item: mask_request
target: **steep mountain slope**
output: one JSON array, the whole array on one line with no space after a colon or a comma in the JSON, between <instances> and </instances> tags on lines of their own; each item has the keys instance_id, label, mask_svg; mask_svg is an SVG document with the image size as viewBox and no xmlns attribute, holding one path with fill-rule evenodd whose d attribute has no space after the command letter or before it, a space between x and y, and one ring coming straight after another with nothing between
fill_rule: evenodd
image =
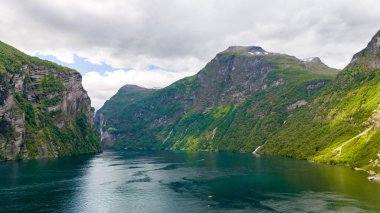
<instances>
[{"instance_id":1,"label":"steep mountain slope","mask_svg":"<svg viewBox=\"0 0 380 213\"><path fill-rule=\"evenodd\" d=\"M328 82L333 79L338 71L330 68L323 64L318 58L307 60L300 60L292 56L267 52L259 47L231 47L220 53L197 74L179 81L165 88L158 90L146 90L127 87L121 90L97 112L97 120L106 137L103 137L105 144L118 148L143 148L230 151L251 152L258 146L263 144L276 130L282 126L286 118L291 115L312 99L317 92Z\"/></svg>"},{"instance_id":2,"label":"steep mountain slope","mask_svg":"<svg viewBox=\"0 0 380 213\"><path fill-rule=\"evenodd\" d=\"M359 167L369 170L380 172L380 53L380 30L372 39L366 48L354 55L351 62L337 77L333 82L324 88L316 99L292 117L288 117L285 125L272 137L268 141L261 151L265 153L275 154L314 160L321 162L326 162L350 165L354 167Z\"/></svg>"},{"instance_id":3,"label":"steep mountain slope","mask_svg":"<svg viewBox=\"0 0 380 213\"><path fill-rule=\"evenodd\" d=\"M95 152L101 151L99 136L93 127L93 120L94 110L90 104L90 99L81 84L81 75L74 70L57 65L53 63L29 56L0 41L0 160L27 159L31 158L50 157Z\"/></svg>"}]
</instances>

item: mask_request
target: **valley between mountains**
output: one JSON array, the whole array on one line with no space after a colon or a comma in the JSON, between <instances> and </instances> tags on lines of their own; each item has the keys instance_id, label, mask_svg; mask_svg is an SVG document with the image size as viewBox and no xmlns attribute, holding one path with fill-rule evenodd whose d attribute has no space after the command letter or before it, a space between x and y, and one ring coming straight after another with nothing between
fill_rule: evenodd
<instances>
[{"instance_id":1,"label":"valley between mountains","mask_svg":"<svg viewBox=\"0 0 380 213\"><path fill-rule=\"evenodd\" d=\"M228 152L240 152L282 156L333 164L345 165L370 172L374 179L379 178L376 174L380 172L380 32L377 32L364 49L354 55L351 62L342 70L331 68L324 64L319 58L301 59L285 54L269 52L258 46L233 46L218 54L201 70L195 75L180 80L162 89L147 89L132 85L125 85L96 112L95 121L90 99L81 84L81 76L77 71L43 60L29 56L4 43L0 43L0 160L28 159L63 156L99 152L103 149L147 149Z\"/></svg>"}]
</instances>

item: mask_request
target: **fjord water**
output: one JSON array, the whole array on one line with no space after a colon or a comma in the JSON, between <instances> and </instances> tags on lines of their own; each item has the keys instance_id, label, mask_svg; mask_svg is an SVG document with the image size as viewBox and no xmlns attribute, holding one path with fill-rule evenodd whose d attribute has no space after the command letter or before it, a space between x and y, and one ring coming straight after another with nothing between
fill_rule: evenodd
<instances>
[{"instance_id":1,"label":"fjord water","mask_svg":"<svg viewBox=\"0 0 380 213\"><path fill-rule=\"evenodd\" d=\"M347 167L323 165L298 160L265 156L257 157L247 154L221 153L195 153L160 151L135 151L113 152L107 151L100 154L53 159L34 160L0 163L0 212L30 212L34 211L75 212L243 212L251 211L256 212L375 212L380 210L380 184L368 181L365 173L353 171Z\"/></svg>"}]
</instances>

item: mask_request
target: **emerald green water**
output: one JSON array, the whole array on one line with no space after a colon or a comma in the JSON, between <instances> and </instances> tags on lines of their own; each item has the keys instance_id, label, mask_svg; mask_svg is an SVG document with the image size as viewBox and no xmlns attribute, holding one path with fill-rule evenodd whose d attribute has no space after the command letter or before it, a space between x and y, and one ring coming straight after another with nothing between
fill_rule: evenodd
<instances>
[{"instance_id":1,"label":"emerald green water","mask_svg":"<svg viewBox=\"0 0 380 213\"><path fill-rule=\"evenodd\" d=\"M63 158L0 163L0 212L32 212L36 211L53 212L215 212L373 212L380 211L380 184L367 181L367 175L344 167L316 164L298 160L273 157L256 157L249 154L217 153L194 153L159 151L136 151L114 152L107 151L101 154Z\"/></svg>"}]
</instances>

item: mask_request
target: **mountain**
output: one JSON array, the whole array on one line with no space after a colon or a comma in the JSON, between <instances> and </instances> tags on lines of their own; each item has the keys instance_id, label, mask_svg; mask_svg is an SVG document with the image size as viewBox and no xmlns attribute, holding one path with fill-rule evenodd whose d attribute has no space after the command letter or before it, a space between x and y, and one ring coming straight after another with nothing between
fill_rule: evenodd
<instances>
[{"instance_id":1,"label":"mountain","mask_svg":"<svg viewBox=\"0 0 380 213\"><path fill-rule=\"evenodd\" d=\"M324 88L316 98L302 109L296 114L286 119L286 124L281 128L269 139L267 144L261 149L261 153L274 154L312 160L314 161L348 165L364 169L368 171L380 172L380 52L380 30L371 40L365 49L354 55L351 61L345 69L339 73L336 79Z\"/></svg>"},{"instance_id":2,"label":"mountain","mask_svg":"<svg viewBox=\"0 0 380 213\"><path fill-rule=\"evenodd\" d=\"M97 111L97 126L105 126L109 120L105 120L104 117L113 117L112 122L116 124L125 125L131 125L127 120L124 120L126 115L124 111L125 108L133 107L135 103L140 102L147 98L149 98L152 93L157 90L153 89L148 89L136 86L137 85L126 85L119 89L119 90L110 100L106 101L103 107ZM117 129L110 127L108 131L103 132L102 129L104 128L100 128L101 134L101 139L105 147L114 147L114 137L111 133Z\"/></svg>"},{"instance_id":3,"label":"mountain","mask_svg":"<svg viewBox=\"0 0 380 213\"><path fill-rule=\"evenodd\" d=\"M111 106L105 105L97 114L97 119L102 116L102 130L108 135L113 147L120 148L141 148L248 152L291 157L319 162L344 165L365 170L372 174L379 174L372 177L380 179L380 32L379 30L364 49L354 55L350 63L341 72L328 67L318 58L300 59L287 55L268 52L259 47L231 47L220 53L197 74L179 81L163 89L152 91L142 96L140 100L130 101L126 99L130 94L121 99L122 94L118 93L110 101L122 100L117 107L123 113L108 114L104 112Z\"/></svg>"},{"instance_id":4,"label":"mountain","mask_svg":"<svg viewBox=\"0 0 380 213\"><path fill-rule=\"evenodd\" d=\"M233 46L220 53L199 72L193 76L182 79L165 88L156 90L150 90L128 85L119 90L96 114L97 123L102 132L102 138L106 147L120 148L194 150L225 151L251 152L264 143L277 131L282 127L287 119L311 102L323 87L335 78L338 70L327 67L317 58L302 60L288 55L268 52L260 47L243 47Z\"/></svg>"},{"instance_id":5,"label":"mountain","mask_svg":"<svg viewBox=\"0 0 380 213\"><path fill-rule=\"evenodd\" d=\"M264 154L277 155L333 164L347 165L368 171L373 174L380 173L380 30L363 50L354 55L350 63L339 73L323 64L319 58L301 60L291 56L267 52L259 47L231 47L219 54L196 75L179 81L163 89L152 91L142 96L140 100L120 102L118 107L121 112L114 115L102 114L109 106L105 105L96 116L102 115L103 122L102 129L109 135L114 147L123 148L144 148L250 152ZM121 93L119 93L110 100L120 100Z\"/></svg>"},{"instance_id":6,"label":"mountain","mask_svg":"<svg viewBox=\"0 0 380 213\"><path fill-rule=\"evenodd\" d=\"M43 60L29 56L0 41L0 161L8 160L63 156L76 154L101 152L99 136L95 130L93 121L94 109L90 107L91 101L81 83L82 77L77 71Z\"/></svg>"}]
</instances>

